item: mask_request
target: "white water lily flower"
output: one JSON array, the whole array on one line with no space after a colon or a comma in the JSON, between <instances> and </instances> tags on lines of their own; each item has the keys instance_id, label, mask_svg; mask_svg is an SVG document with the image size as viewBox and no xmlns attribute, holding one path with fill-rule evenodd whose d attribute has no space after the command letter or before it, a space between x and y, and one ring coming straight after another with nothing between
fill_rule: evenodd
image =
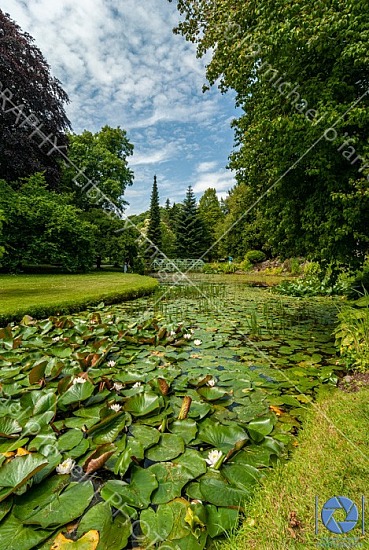
<instances>
[{"instance_id":1,"label":"white water lily flower","mask_svg":"<svg viewBox=\"0 0 369 550\"><path fill-rule=\"evenodd\" d=\"M206 385L212 387L214 387L216 382L215 381L213 378L209 380Z\"/></svg>"},{"instance_id":2,"label":"white water lily flower","mask_svg":"<svg viewBox=\"0 0 369 550\"><path fill-rule=\"evenodd\" d=\"M123 386L123 384L119 382L116 382L113 384L113 388L117 391L118 391L118 392L122 390Z\"/></svg>"},{"instance_id":3,"label":"white water lily flower","mask_svg":"<svg viewBox=\"0 0 369 550\"><path fill-rule=\"evenodd\" d=\"M191 334L194 334L195 330L194 332L194 329L190 329Z\"/></svg>"},{"instance_id":4,"label":"white water lily flower","mask_svg":"<svg viewBox=\"0 0 369 550\"><path fill-rule=\"evenodd\" d=\"M176 334L176 332L172 330L173 331L170 331L169 335L171 336L175 336Z\"/></svg>"},{"instance_id":5,"label":"white water lily flower","mask_svg":"<svg viewBox=\"0 0 369 550\"><path fill-rule=\"evenodd\" d=\"M82 384L86 383L86 379L81 377L78 377L74 378L72 382L74 384L72 385L78 384Z\"/></svg>"},{"instance_id":6,"label":"white water lily flower","mask_svg":"<svg viewBox=\"0 0 369 550\"><path fill-rule=\"evenodd\" d=\"M60 340L60 336L56 336L52 338L53 343L54 342L58 342Z\"/></svg>"},{"instance_id":7,"label":"white water lily flower","mask_svg":"<svg viewBox=\"0 0 369 550\"><path fill-rule=\"evenodd\" d=\"M75 465L75 461L73 459L69 458L68 458L56 467L56 472L61 475L64 474L70 474L73 469Z\"/></svg>"},{"instance_id":8,"label":"white water lily flower","mask_svg":"<svg viewBox=\"0 0 369 550\"><path fill-rule=\"evenodd\" d=\"M191 336L193 336L189 333L187 333L182 336L186 339L191 339Z\"/></svg>"},{"instance_id":9,"label":"white water lily flower","mask_svg":"<svg viewBox=\"0 0 369 550\"><path fill-rule=\"evenodd\" d=\"M110 409L114 411L115 412L119 412L121 409L122 408L121 405L117 404L114 404L110 406Z\"/></svg>"},{"instance_id":10,"label":"white water lily flower","mask_svg":"<svg viewBox=\"0 0 369 550\"><path fill-rule=\"evenodd\" d=\"M136 388L142 387L140 386L142 385L141 382L137 382L131 387Z\"/></svg>"},{"instance_id":11,"label":"white water lily flower","mask_svg":"<svg viewBox=\"0 0 369 550\"><path fill-rule=\"evenodd\" d=\"M111 360L106 364L110 367L114 367L116 364L116 362L112 360Z\"/></svg>"},{"instance_id":12,"label":"white water lily flower","mask_svg":"<svg viewBox=\"0 0 369 550\"><path fill-rule=\"evenodd\" d=\"M194 341L194 345L199 346L203 343L202 342L200 339L195 339Z\"/></svg>"},{"instance_id":13,"label":"white water lily flower","mask_svg":"<svg viewBox=\"0 0 369 550\"><path fill-rule=\"evenodd\" d=\"M214 450L209 451L208 456L207 460L206 458L206 462L210 467L214 467L217 463L222 457L223 455L222 451L217 450L213 449Z\"/></svg>"}]
</instances>

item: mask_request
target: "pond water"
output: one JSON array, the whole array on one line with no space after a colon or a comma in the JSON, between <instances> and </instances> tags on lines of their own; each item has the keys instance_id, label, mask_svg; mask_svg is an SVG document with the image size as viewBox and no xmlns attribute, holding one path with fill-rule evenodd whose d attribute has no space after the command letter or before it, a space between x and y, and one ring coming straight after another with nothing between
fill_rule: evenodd
<instances>
[{"instance_id":1,"label":"pond water","mask_svg":"<svg viewBox=\"0 0 369 550\"><path fill-rule=\"evenodd\" d=\"M0 550L7 548L6 534L17 529L17 549L48 548L57 537L62 537L67 523L78 521L71 538L100 536L100 547L114 550L139 547L198 550L212 547L217 539L237 526L246 502L252 497L253 489L278 460L287 460L294 448L300 423L322 384L335 385L340 368L332 336L338 302L331 299L296 299L274 295L268 289L252 288L242 284L211 282L196 279L185 285L162 285L154 295L111 307L102 305L88 312L40 321L29 319L0 331L0 453L9 453L0 473ZM67 459L75 466L62 476L54 468ZM8 478L15 479L11 489Z\"/></svg>"}]
</instances>

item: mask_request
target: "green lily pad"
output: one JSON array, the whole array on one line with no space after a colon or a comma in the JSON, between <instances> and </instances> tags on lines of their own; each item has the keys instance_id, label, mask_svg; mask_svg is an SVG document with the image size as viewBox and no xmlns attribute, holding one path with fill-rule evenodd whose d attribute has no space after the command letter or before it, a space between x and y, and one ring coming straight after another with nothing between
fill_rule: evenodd
<instances>
[{"instance_id":1,"label":"green lily pad","mask_svg":"<svg viewBox=\"0 0 369 550\"><path fill-rule=\"evenodd\" d=\"M196 436L197 432L197 423L193 420L187 418L183 420L175 420L170 424L169 429L172 433L178 435L182 437L187 446Z\"/></svg>"},{"instance_id":2,"label":"green lily pad","mask_svg":"<svg viewBox=\"0 0 369 550\"><path fill-rule=\"evenodd\" d=\"M148 470L155 475L158 482L158 487L152 497L152 504L164 504L177 497L180 497L182 489L187 482L193 479L193 477L189 471L183 466L179 464L175 464L168 462L160 463L150 466Z\"/></svg>"},{"instance_id":3,"label":"green lily pad","mask_svg":"<svg viewBox=\"0 0 369 550\"><path fill-rule=\"evenodd\" d=\"M157 480L154 474L148 469L140 468L136 466L132 471L131 479L129 484L122 481L114 480L107 481L101 491L101 495L103 499L111 503L112 506L118 508L123 504L127 504L136 508L143 509L148 507L151 501L151 495L158 486Z\"/></svg>"},{"instance_id":4,"label":"green lily pad","mask_svg":"<svg viewBox=\"0 0 369 550\"><path fill-rule=\"evenodd\" d=\"M226 454L232 449L234 448L235 444L249 439L247 433L242 428L237 425L226 426L219 423L212 422L212 421L208 419L201 423L198 435L199 440L212 445L219 450Z\"/></svg>"},{"instance_id":5,"label":"green lily pad","mask_svg":"<svg viewBox=\"0 0 369 550\"><path fill-rule=\"evenodd\" d=\"M241 490L232 486L225 481L224 478L219 477L218 479L211 477L204 476L200 481L200 489L204 500L211 504L222 507L234 506L239 507L243 507L245 503L251 497L251 491Z\"/></svg>"},{"instance_id":6,"label":"green lily pad","mask_svg":"<svg viewBox=\"0 0 369 550\"><path fill-rule=\"evenodd\" d=\"M22 428L16 419L9 417L2 417L4 418L0 418L0 437L9 438L16 438L18 433L19 434L22 430Z\"/></svg>"},{"instance_id":7,"label":"green lily pad","mask_svg":"<svg viewBox=\"0 0 369 550\"><path fill-rule=\"evenodd\" d=\"M50 531L37 529L27 526L26 526L12 514L9 514L1 524L0 533L0 550L9 550L10 548L26 550L30 550L36 547L45 540L50 537ZM9 545L11 540L11 548Z\"/></svg>"},{"instance_id":8,"label":"green lily pad","mask_svg":"<svg viewBox=\"0 0 369 550\"><path fill-rule=\"evenodd\" d=\"M134 417L139 417L147 415L157 410L162 407L163 403L162 398L157 395L153 393L148 392L144 392L136 395L128 399L124 406L125 410L131 413Z\"/></svg>"},{"instance_id":9,"label":"green lily pad","mask_svg":"<svg viewBox=\"0 0 369 550\"><path fill-rule=\"evenodd\" d=\"M89 509L80 522L78 527L77 534L78 538L82 537L83 535L91 530L97 530L99 533L99 542L96 550L120 550L126 547L132 532L131 522L128 516L119 513L113 520L112 511L110 505L106 502L101 502Z\"/></svg>"},{"instance_id":10,"label":"green lily pad","mask_svg":"<svg viewBox=\"0 0 369 550\"><path fill-rule=\"evenodd\" d=\"M162 434L158 444L151 448L146 451L146 456L148 459L156 462L172 460L184 452L184 443L183 438L179 436L174 434L169 434L166 433Z\"/></svg>"},{"instance_id":11,"label":"green lily pad","mask_svg":"<svg viewBox=\"0 0 369 550\"><path fill-rule=\"evenodd\" d=\"M59 527L79 517L88 506L93 497L94 493L93 485L89 480L82 483L72 483L60 494L53 494L50 500L47 504L40 508L30 517L24 520L24 523L30 525L38 525L42 528Z\"/></svg>"},{"instance_id":12,"label":"green lily pad","mask_svg":"<svg viewBox=\"0 0 369 550\"><path fill-rule=\"evenodd\" d=\"M143 510L140 517L140 525L143 535L147 538L148 543L155 544L160 541L166 541L173 528L174 520L172 507L164 504L159 506L156 512L152 509Z\"/></svg>"},{"instance_id":13,"label":"green lily pad","mask_svg":"<svg viewBox=\"0 0 369 550\"><path fill-rule=\"evenodd\" d=\"M208 401L214 401L218 400L222 398L228 394L228 392L221 388L217 387L202 387L198 389L197 390L197 391L202 397Z\"/></svg>"},{"instance_id":14,"label":"green lily pad","mask_svg":"<svg viewBox=\"0 0 369 550\"><path fill-rule=\"evenodd\" d=\"M84 383L78 383L74 384L67 389L66 392L61 395L58 401L58 408L64 408L68 405L82 401L88 399L92 394L94 390L94 386L91 382L87 381Z\"/></svg>"},{"instance_id":15,"label":"green lily pad","mask_svg":"<svg viewBox=\"0 0 369 550\"><path fill-rule=\"evenodd\" d=\"M270 434L274 430L274 425L271 418L261 418L263 419L258 419L251 422L246 426L251 437L254 441L259 442L263 440L265 436Z\"/></svg>"},{"instance_id":16,"label":"green lily pad","mask_svg":"<svg viewBox=\"0 0 369 550\"><path fill-rule=\"evenodd\" d=\"M229 465L223 465L221 472L222 474L233 486L246 491L250 491L253 485L260 481L263 476L261 472L256 468L250 465L244 464L233 464Z\"/></svg>"},{"instance_id":17,"label":"green lily pad","mask_svg":"<svg viewBox=\"0 0 369 550\"><path fill-rule=\"evenodd\" d=\"M15 491L24 484L39 471L47 466L48 462L42 455L34 453L36 454L29 454L25 456L19 456L2 466L0 473L0 501L4 500L8 495Z\"/></svg>"},{"instance_id":18,"label":"green lily pad","mask_svg":"<svg viewBox=\"0 0 369 550\"><path fill-rule=\"evenodd\" d=\"M213 505L206 505L207 519L207 529L211 538L215 538L219 536L224 536L230 532L235 532L238 525L239 519L239 511L234 509L218 507L218 508Z\"/></svg>"}]
</instances>

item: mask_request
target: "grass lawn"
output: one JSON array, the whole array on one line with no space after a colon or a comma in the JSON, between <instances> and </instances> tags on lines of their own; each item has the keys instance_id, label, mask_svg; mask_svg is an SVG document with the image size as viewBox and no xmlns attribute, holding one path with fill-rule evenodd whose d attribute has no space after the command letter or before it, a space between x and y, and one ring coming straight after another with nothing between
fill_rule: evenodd
<instances>
[{"instance_id":1,"label":"grass lawn","mask_svg":"<svg viewBox=\"0 0 369 550\"><path fill-rule=\"evenodd\" d=\"M369 438L368 433L369 411L369 389L362 389L357 393L345 393L337 389L328 395L320 397L317 406L310 412L299 437L299 445L291 461L284 465L279 465L266 479L247 510L247 516L241 531L227 542L219 546L222 550L241 550L245 549L276 550L315 548L369 548L369 511L366 512L366 535L361 535L361 496L369 497ZM359 509L359 520L357 526L347 534L334 535L324 527L319 518L318 536L315 535L315 497L319 496L319 510L327 500L335 495L348 497L356 503ZM345 519L345 511L337 510L334 515L337 522Z\"/></svg>"},{"instance_id":2,"label":"grass lawn","mask_svg":"<svg viewBox=\"0 0 369 550\"><path fill-rule=\"evenodd\" d=\"M107 303L114 303L144 295L152 291L157 287L158 283L155 279L134 274L125 274L121 272L95 272L86 274L70 275L61 274L29 275L0 275L0 322L2 323L12 320L17 320L26 314L37 317L58 313L68 313L79 310L89 305L95 305L101 301Z\"/></svg>"}]
</instances>

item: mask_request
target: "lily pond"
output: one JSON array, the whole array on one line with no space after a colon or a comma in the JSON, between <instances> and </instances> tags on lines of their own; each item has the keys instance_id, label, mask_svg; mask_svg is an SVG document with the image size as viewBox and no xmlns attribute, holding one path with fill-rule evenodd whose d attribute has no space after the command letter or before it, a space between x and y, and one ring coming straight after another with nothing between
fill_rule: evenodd
<instances>
[{"instance_id":1,"label":"lily pond","mask_svg":"<svg viewBox=\"0 0 369 550\"><path fill-rule=\"evenodd\" d=\"M221 284L196 282L196 286L160 287L153 296L106 308L103 304L86 312L37 321L29 317L0 330L0 550L58 549L111 550L138 548L199 550L218 547L224 535L237 529L253 490L278 460L288 460L296 444L296 436L306 411L322 384L335 385L340 368L332 335L338 303L331 299L296 299L274 295L268 289L252 288L242 284Z\"/></svg>"}]
</instances>

